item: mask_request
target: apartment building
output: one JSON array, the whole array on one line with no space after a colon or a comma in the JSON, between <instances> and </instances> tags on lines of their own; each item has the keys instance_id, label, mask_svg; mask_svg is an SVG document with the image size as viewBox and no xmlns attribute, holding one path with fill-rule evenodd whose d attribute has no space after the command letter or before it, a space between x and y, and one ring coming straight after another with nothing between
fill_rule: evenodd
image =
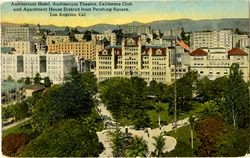
<instances>
[{"instance_id":1,"label":"apartment building","mask_svg":"<svg viewBox=\"0 0 250 158\"><path fill-rule=\"evenodd\" d=\"M73 55L63 54L22 54L12 53L13 50L6 52L5 51L1 53L1 74L2 80L3 80L7 79L9 75L10 76L14 79L16 80L27 77L34 78L37 72L41 75L42 79L43 78L47 76L56 84L58 83L62 83L65 76L66 75L70 72L72 67L77 65L76 64L76 59Z\"/></svg>"},{"instance_id":2,"label":"apartment building","mask_svg":"<svg viewBox=\"0 0 250 158\"><path fill-rule=\"evenodd\" d=\"M125 34L136 34L138 35L143 34L152 34L152 30L150 26L143 26L145 25L139 26L128 26L124 25L119 27L123 30L124 35Z\"/></svg>"},{"instance_id":3,"label":"apartment building","mask_svg":"<svg viewBox=\"0 0 250 158\"><path fill-rule=\"evenodd\" d=\"M116 34L111 32L112 31L104 31L103 33L99 34L92 34L91 36L93 41L97 41L96 42L106 39L110 42L110 45L116 45Z\"/></svg>"},{"instance_id":4,"label":"apartment building","mask_svg":"<svg viewBox=\"0 0 250 158\"><path fill-rule=\"evenodd\" d=\"M136 76L143 78L148 83L153 80L164 83L170 83L171 81L170 74L169 51L167 47L159 46L142 46L141 43L140 36L132 36L130 37L124 37L121 46L109 46L104 49L96 54L96 72L95 72L98 82L100 82L115 76L127 77L131 77Z\"/></svg>"},{"instance_id":5,"label":"apartment building","mask_svg":"<svg viewBox=\"0 0 250 158\"><path fill-rule=\"evenodd\" d=\"M248 35L242 35L234 34L233 37L233 47L235 47L239 48L244 49L248 46L249 46L249 40Z\"/></svg>"},{"instance_id":6,"label":"apartment building","mask_svg":"<svg viewBox=\"0 0 250 158\"><path fill-rule=\"evenodd\" d=\"M30 28L29 26L25 25L26 26L14 27L7 27L5 31L5 36L6 36L13 39L25 39L23 40L31 39L33 35L32 36L33 32Z\"/></svg>"},{"instance_id":7,"label":"apartment building","mask_svg":"<svg viewBox=\"0 0 250 158\"><path fill-rule=\"evenodd\" d=\"M225 48L228 50L232 49L233 48L232 46L233 38L232 40L233 35L232 30L221 30L217 31L213 31L197 32L192 32L190 36L190 40L191 48L194 50L198 48L202 48L206 47L207 48L220 47Z\"/></svg>"},{"instance_id":8,"label":"apartment building","mask_svg":"<svg viewBox=\"0 0 250 158\"><path fill-rule=\"evenodd\" d=\"M69 36L67 35L47 35L46 40L46 44L48 45L60 43L65 43L70 41L69 38Z\"/></svg>"},{"instance_id":9,"label":"apartment building","mask_svg":"<svg viewBox=\"0 0 250 158\"><path fill-rule=\"evenodd\" d=\"M87 42L64 42L53 44L49 44L48 47L48 53L62 53L75 55L79 57L80 58L88 59L91 60L95 60L95 53L97 48L95 42L91 41Z\"/></svg>"},{"instance_id":10,"label":"apartment building","mask_svg":"<svg viewBox=\"0 0 250 158\"><path fill-rule=\"evenodd\" d=\"M21 40L17 41L10 41L6 42L6 46L9 47L13 47L16 51L16 53L27 54L35 53L36 51L36 49L35 44L33 40Z\"/></svg>"},{"instance_id":11,"label":"apartment building","mask_svg":"<svg viewBox=\"0 0 250 158\"><path fill-rule=\"evenodd\" d=\"M217 78L229 75L230 70L230 66L234 63L238 63L242 72L243 72L243 77L246 82L248 79L249 72L248 65L248 54L239 48L234 48L228 51L226 48L212 48L204 49L198 48L192 52L184 54L184 57L183 64L188 66L191 70L197 71L201 78L206 76L210 79L213 80Z\"/></svg>"}]
</instances>

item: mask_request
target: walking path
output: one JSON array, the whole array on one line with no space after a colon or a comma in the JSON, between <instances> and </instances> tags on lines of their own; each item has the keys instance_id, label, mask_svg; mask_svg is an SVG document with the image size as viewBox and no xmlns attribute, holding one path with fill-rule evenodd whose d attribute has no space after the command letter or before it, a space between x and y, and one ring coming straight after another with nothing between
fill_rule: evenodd
<instances>
[{"instance_id":1,"label":"walking path","mask_svg":"<svg viewBox=\"0 0 250 158\"><path fill-rule=\"evenodd\" d=\"M113 157L112 152L111 143L108 134L111 130L111 132L115 131L115 122L110 112L106 109L105 105L101 102L101 100L97 94L97 100L99 100L98 111L101 116L102 117L107 118L109 118L104 120L104 125L108 125L108 129L102 131L97 133L99 140L99 141L103 143L105 149L104 150L99 156L100 157ZM155 137L159 136L161 132L168 132L174 130L174 125L172 124L168 124L170 125L165 125L160 128L162 129L157 128L153 129L147 127L148 133L145 132L145 130L136 130L131 127L132 126L119 127L119 129L123 132L125 132L126 127L128 129L128 133L130 133L134 136L144 137L142 138L147 142L149 153L153 152L155 148L154 147L153 143L155 142L153 138L155 135ZM164 136L165 140L165 151L169 152L175 149L177 142L175 138L170 136ZM177 124L177 128L179 128L188 124L188 118L181 120L179 120Z\"/></svg>"},{"instance_id":2,"label":"walking path","mask_svg":"<svg viewBox=\"0 0 250 158\"><path fill-rule=\"evenodd\" d=\"M5 130L18 125L27 121L31 119L31 117L27 118L26 118L22 120L8 125L2 128L2 130Z\"/></svg>"}]
</instances>

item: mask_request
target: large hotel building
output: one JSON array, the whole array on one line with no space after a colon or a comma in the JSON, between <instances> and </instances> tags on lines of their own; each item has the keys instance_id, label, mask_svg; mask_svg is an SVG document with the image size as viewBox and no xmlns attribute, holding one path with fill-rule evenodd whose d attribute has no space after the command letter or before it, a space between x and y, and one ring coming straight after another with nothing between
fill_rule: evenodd
<instances>
[{"instance_id":1,"label":"large hotel building","mask_svg":"<svg viewBox=\"0 0 250 158\"><path fill-rule=\"evenodd\" d=\"M141 46L140 36L131 36L129 37L124 37L123 41L121 46L109 46L104 49L96 54L96 76L99 82L110 78L116 76L128 77L137 76L143 78L147 82L154 80L158 82L167 83L171 83L170 68L170 63L169 50L167 47L159 46Z\"/></svg>"}]
</instances>

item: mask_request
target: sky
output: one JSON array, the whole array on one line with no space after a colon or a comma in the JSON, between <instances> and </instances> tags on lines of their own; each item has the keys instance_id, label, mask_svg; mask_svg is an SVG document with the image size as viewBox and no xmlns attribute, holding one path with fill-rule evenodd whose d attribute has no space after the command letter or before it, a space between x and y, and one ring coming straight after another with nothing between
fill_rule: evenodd
<instances>
[{"instance_id":1,"label":"sky","mask_svg":"<svg viewBox=\"0 0 250 158\"><path fill-rule=\"evenodd\" d=\"M169 20L186 18L195 20L208 19L235 18L248 18L248 0L181 0L139 1L132 1L128 0L124 2L132 2L132 6L128 7L129 11L123 12L110 12L106 11L94 12L81 12L82 13L86 13L86 16L68 17L56 16L50 16L50 11L37 12L13 11L14 8L21 8L11 6L11 2L6 0L1 2L1 22L18 23L22 23L37 24L46 25L51 24L59 26L65 26L65 25L73 27L78 26L89 26L101 23L114 24L122 24L129 23L133 21L136 21L144 23L161 20ZM112 6L107 6L103 8L113 8ZM125 1L118 0L115 2L123 2ZM99 1L87 1L90 2L95 2L99 3ZM102 8L104 6L99 6L95 8ZM124 8L127 6L122 6L118 8ZM78 14L80 12L75 12L70 12ZM93 8L93 6L89 7L84 8ZM25 0L17 0L23 2ZM55 2L54 0L49 2ZM34 8L33 6L28 8ZM72 0L69 2L73 2Z\"/></svg>"}]
</instances>

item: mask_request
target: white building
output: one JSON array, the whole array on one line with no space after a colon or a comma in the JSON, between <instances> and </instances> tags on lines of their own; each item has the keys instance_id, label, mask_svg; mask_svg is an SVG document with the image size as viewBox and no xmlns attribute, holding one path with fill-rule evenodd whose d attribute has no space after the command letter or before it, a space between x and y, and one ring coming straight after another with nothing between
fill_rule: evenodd
<instances>
[{"instance_id":1,"label":"white building","mask_svg":"<svg viewBox=\"0 0 250 158\"><path fill-rule=\"evenodd\" d=\"M5 36L6 36L13 39L31 39L33 35L32 36L32 32L31 29L27 26L22 26L18 27L7 27L5 31Z\"/></svg>"},{"instance_id":2,"label":"white building","mask_svg":"<svg viewBox=\"0 0 250 158\"><path fill-rule=\"evenodd\" d=\"M233 47L237 47L243 49L245 49L248 45L249 47L249 40L248 35L240 35L234 34L233 37Z\"/></svg>"},{"instance_id":3,"label":"white building","mask_svg":"<svg viewBox=\"0 0 250 158\"><path fill-rule=\"evenodd\" d=\"M168 47L152 46L142 46L140 41L141 41L139 36L134 36L132 37L125 37L122 42L122 46L109 46L104 49L98 53L97 52L96 59L96 75L98 82L103 81L112 77L117 76L127 77L131 77L135 76L143 78L148 83L153 80L164 83L171 83L170 70L170 66L169 59L170 61L169 53L170 55Z\"/></svg>"},{"instance_id":4,"label":"white building","mask_svg":"<svg viewBox=\"0 0 250 158\"><path fill-rule=\"evenodd\" d=\"M8 41L6 44L7 47L13 47L16 51L16 53L27 54L35 53L36 52L35 47L34 41L32 40L20 40L18 41Z\"/></svg>"},{"instance_id":5,"label":"white building","mask_svg":"<svg viewBox=\"0 0 250 158\"><path fill-rule=\"evenodd\" d=\"M248 79L249 72L248 65L248 54L242 50L238 48L234 48L228 51L224 48L218 48L202 49L199 48L189 53L186 53L184 56L183 64L187 65L190 69L191 70L197 71L201 78L206 76L210 79L213 80L217 78L229 75L230 70L230 66L234 63L238 63L243 73L243 77L246 82Z\"/></svg>"},{"instance_id":6,"label":"white building","mask_svg":"<svg viewBox=\"0 0 250 158\"><path fill-rule=\"evenodd\" d=\"M9 75L10 76L14 79L16 80L27 77L34 78L38 72L41 76L43 78L47 76L52 80L55 84L63 82L64 76L71 71L71 67L76 66L76 59L74 56L66 54L20 54L14 53L14 55L11 51L9 52L2 52L1 55L1 74L2 80L7 79Z\"/></svg>"},{"instance_id":7,"label":"white building","mask_svg":"<svg viewBox=\"0 0 250 158\"><path fill-rule=\"evenodd\" d=\"M116 45L116 34L108 31L106 31L101 34L91 34L92 40L96 42L106 39L110 42L110 45Z\"/></svg>"},{"instance_id":8,"label":"white building","mask_svg":"<svg viewBox=\"0 0 250 158\"><path fill-rule=\"evenodd\" d=\"M190 36L190 40L191 48L194 50L198 48L202 48L204 47L208 48L219 47L225 48L228 50L232 49L232 30L219 30L221 31L196 32L192 32Z\"/></svg>"},{"instance_id":9,"label":"white building","mask_svg":"<svg viewBox=\"0 0 250 158\"><path fill-rule=\"evenodd\" d=\"M123 31L124 34L138 34L136 35L145 34L152 34L152 30L150 26L146 26L142 25L144 26L120 26Z\"/></svg>"},{"instance_id":10,"label":"white building","mask_svg":"<svg viewBox=\"0 0 250 158\"><path fill-rule=\"evenodd\" d=\"M84 34L74 34L75 38L80 42L83 41Z\"/></svg>"}]
</instances>

